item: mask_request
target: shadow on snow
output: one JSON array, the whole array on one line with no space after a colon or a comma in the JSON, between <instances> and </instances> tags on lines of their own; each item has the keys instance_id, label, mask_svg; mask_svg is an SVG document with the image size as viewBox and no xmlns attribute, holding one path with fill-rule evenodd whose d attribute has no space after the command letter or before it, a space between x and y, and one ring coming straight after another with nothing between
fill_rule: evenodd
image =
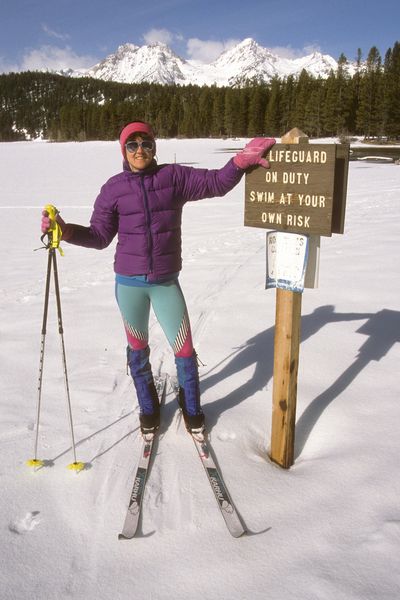
<instances>
[{"instance_id":1,"label":"shadow on snow","mask_svg":"<svg viewBox=\"0 0 400 600\"><path fill-rule=\"evenodd\" d=\"M372 360L379 361L386 355L394 344L400 340L400 312L384 309L375 314L367 313L337 313L331 304L316 309L311 313L301 317L301 341L303 342L314 335L325 326L331 323L368 319L356 332L369 336L360 348L355 361L321 394L311 402L296 423L296 457L300 454L313 428L328 405L344 391L368 364ZM207 422L210 429L215 425L221 413L232 408L266 387L273 376L274 331L276 327L270 327L249 340L213 369L217 369L221 364L226 363L217 373L209 371L201 382L202 392L211 388L246 368L254 364L254 374L239 387L226 396L207 404Z\"/></svg>"}]
</instances>

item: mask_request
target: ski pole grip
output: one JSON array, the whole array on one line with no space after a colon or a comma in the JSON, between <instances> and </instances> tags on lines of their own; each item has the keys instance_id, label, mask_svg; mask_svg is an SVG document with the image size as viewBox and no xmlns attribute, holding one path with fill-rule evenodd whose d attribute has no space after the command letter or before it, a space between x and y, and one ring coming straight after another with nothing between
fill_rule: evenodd
<instances>
[{"instance_id":1,"label":"ski pole grip","mask_svg":"<svg viewBox=\"0 0 400 600\"><path fill-rule=\"evenodd\" d=\"M50 227L48 231L49 239L49 247L54 248L58 248L61 253L61 248L59 248L60 243L62 235L62 231L60 226L57 221L56 218L59 213L58 209L53 205L49 204L44 206L44 210L48 213L50 220Z\"/></svg>"}]
</instances>

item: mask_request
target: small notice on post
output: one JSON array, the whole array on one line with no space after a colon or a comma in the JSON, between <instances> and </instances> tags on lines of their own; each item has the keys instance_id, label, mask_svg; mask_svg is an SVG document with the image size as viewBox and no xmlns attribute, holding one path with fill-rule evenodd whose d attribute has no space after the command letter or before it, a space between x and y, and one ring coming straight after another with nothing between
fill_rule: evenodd
<instances>
[{"instance_id":1,"label":"small notice on post","mask_svg":"<svg viewBox=\"0 0 400 600\"><path fill-rule=\"evenodd\" d=\"M309 243L309 238L305 235L275 231L267 232L267 266L266 289L273 288L279 288L295 292L303 292L304 288L304 281L307 264Z\"/></svg>"}]
</instances>

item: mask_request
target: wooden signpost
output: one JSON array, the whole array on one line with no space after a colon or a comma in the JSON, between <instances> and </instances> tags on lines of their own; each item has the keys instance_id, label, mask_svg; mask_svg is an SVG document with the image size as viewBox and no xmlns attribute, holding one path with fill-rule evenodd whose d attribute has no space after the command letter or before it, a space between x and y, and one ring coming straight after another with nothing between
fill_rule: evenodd
<instances>
[{"instance_id":1,"label":"wooden signpost","mask_svg":"<svg viewBox=\"0 0 400 600\"><path fill-rule=\"evenodd\" d=\"M267 156L270 163L270 169L258 167L246 175L244 225L310 236L330 236L334 233L343 233L344 225L349 149L348 145L326 144L308 144L308 137L298 129L293 129L281 138L281 143L274 145ZM276 287L276 309L274 351L273 402L270 459L284 468L288 468L294 463L294 450L301 315L301 292Z\"/></svg>"}]
</instances>

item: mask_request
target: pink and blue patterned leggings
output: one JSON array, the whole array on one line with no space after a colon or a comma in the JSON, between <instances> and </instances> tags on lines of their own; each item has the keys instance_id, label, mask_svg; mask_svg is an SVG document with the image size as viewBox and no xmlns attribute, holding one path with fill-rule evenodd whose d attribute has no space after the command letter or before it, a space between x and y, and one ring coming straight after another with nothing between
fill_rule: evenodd
<instances>
[{"instance_id":1,"label":"pink and blue patterned leggings","mask_svg":"<svg viewBox=\"0 0 400 600\"><path fill-rule=\"evenodd\" d=\"M144 277L134 278L125 278L117 275L115 292L117 301L123 320L129 346L134 350L142 349L148 346L150 306L152 307L157 319L161 326L175 355L179 357L188 357L193 355L193 345L189 318L183 293L177 279L159 283L148 283Z\"/></svg>"}]
</instances>

